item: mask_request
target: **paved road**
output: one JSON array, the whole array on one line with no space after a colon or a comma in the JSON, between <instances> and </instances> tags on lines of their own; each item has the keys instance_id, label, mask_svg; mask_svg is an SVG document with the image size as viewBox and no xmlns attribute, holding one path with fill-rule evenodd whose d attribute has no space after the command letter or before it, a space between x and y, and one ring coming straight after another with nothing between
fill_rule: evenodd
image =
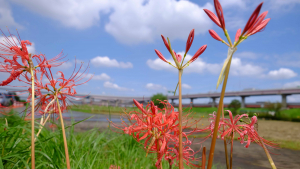
<instances>
[{"instance_id":1,"label":"paved road","mask_svg":"<svg viewBox=\"0 0 300 169\"><path fill-rule=\"evenodd\" d=\"M270 169L271 167L267 157L262 147L257 144L250 144L249 148L245 148L243 144L242 146L239 141L234 141L233 154L233 168L250 169ZM271 155L275 164L278 169L300 169L300 151L291 150L287 149L272 149L271 152L275 154L271 154ZM224 144L223 140L218 139L216 145L215 150L214 163L218 163L225 167L226 165L224 148ZM207 139L202 145L206 147L207 155L207 159L209 151L211 139ZM227 145L228 151L230 151L230 145ZM195 149L198 146L194 146ZM273 155L278 154L280 155Z\"/></svg>"}]
</instances>

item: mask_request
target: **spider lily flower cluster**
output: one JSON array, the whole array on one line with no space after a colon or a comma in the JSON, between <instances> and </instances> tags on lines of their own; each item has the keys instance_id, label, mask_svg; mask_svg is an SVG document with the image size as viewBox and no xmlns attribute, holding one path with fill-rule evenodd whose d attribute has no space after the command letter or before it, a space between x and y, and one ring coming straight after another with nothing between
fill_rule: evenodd
<instances>
[{"instance_id":1,"label":"spider lily flower cluster","mask_svg":"<svg viewBox=\"0 0 300 169\"><path fill-rule=\"evenodd\" d=\"M48 59L44 54L32 55L28 50L28 46L32 44L29 40L21 40L20 36L17 37L9 32L9 36L6 36L1 29L2 34L4 38L3 42L0 42L0 72L10 73L9 78L1 82L0 86L4 86L9 85L12 81L17 80L25 84L25 87L28 87L29 96L27 101L32 103L31 116L32 129L31 148L31 160L32 168L35 168L34 141L35 143L34 122L35 113L38 112L43 115L49 114L47 119L43 122L44 116L41 120L41 124L44 125L48 119L50 115L54 113L59 114L61 121L64 139L67 168L70 168L67 146L64 129L63 119L61 114L67 109L67 105L72 102L72 97L75 97L76 91L73 87L80 85L89 81L92 77L84 82L78 83L87 76L87 68L82 72L80 73L83 63L77 71L76 69L76 65L70 78L65 78L64 73L59 71L60 77L54 80L51 68L60 66L65 62L60 60L65 58L62 52L52 59ZM50 82L43 85L44 76ZM46 91L49 93L43 94L42 90ZM40 100L36 105L35 100ZM36 138L40 132L39 131Z\"/></svg>"},{"instance_id":2,"label":"spider lily flower cluster","mask_svg":"<svg viewBox=\"0 0 300 169\"><path fill-rule=\"evenodd\" d=\"M276 144L261 137L259 135L255 128L255 124L257 124L257 116L254 116L250 119L247 114L237 115L233 118L231 111L227 110L229 114L229 118L221 118L218 127L218 138L224 139L229 138L233 139L235 134L237 134L241 144L245 144L246 142L245 148L249 147L250 143L254 142L261 146L262 146L260 139L262 139L264 144L272 148L278 148L277 144ZM212 116L208 119L212 121L210 121L210 125L204 129L208 131L210 130L211 131L209 135L204 139L206 139L212 135L214 131L215 123L217 117L216 116L214 111L214 113L209 115Z\"/></svg>"},{"instance_id":3,"label":"spider lily flower cluster","mask_svg":"<svg viewBox=\"0 0 300 169\"><path fill-rule=\"evenodd\" d=\"M161 169L162 160L164 159L169 162L170 166L172 166L175 160L179 161L179 112L176 112L171 104L165 101L160 101L160 103L164 104L164 109L159 109L152 101L144 108L142 104L141 104L135 100L133 100L139 111L132 111L128 113L125 112L124 118L128 119L129 123L128 125L123 119L121 126L111 122L113 126L121 130L126 134L132 135L138 142L145 140L143 147L147 153L156 153L157 155L156 167ZM195 157L196 152L190 148L192 141L187 137L189 136L202 131L202 130L197 127L187 132L182 132L182 134L185 139L183 142L183 156L184 162L188 165L197 166L190 161L197 161L200 159ZM183 118L183 124L182 129L187 129L196 124L200 121L200 119L196 120L189 118L187 113Z\"/></svg>"},{"instance_id":4,"label":"spider lily flower cluster","mask_svg":"<svg viewBox=\"0 0 300 169\"><path fill-rule=\"evenodd\" d=\"M213 22L223 30L226 37L229 43L229 44L224 41L214 30L209 30L210 35L215 39L224 43L228 46L231 47L235 47L250 36L255 34L263 30L266 26L270 20L270 18L266 19L265 18L268 12L269 11L266 11L259 15L263 3L260 3L254 11L250 17L244 28L244 30L238 29L235 38L234 44L232 44L231 40L225 26L225 21L222 7L219 1L218 0L214 0L214 4L217 15L217 16L211 11L207 9L204 9L205 12Z\"/></svg>"},{"instance_id":5,"label":"spider lily flower cluster","mask_svg":"<svg viewBox=\"0 0 300 169\"><path fill-rule=\"evenodd\" d=\"M207 45L202 45L194 55L186 64L182 65L185 57L191 46L193 42L194 38L194 28L190 33L187 40L185 53L182 60L182 56L179 54L175 54L177 53L173 50L172 50L169 38L167 38L168 40L168 42L162 34L161 36L165 45L172 57L175 63L175 65L165 59L165 58L161 53L161 52L155 49L155 51L159 58L163 61L167 63L180 70L181 70L187 67L191 63L195 61L205 50L207 47Z\"/></svg>"},{"instance_id":6,"label":"spider lily flower cluster","mask_svg":"<svg viewBox=\"0 0 300 169\"><path fill-rule=\"evenodd\" d=\"M237 30L233 44L228 33L226 29L224 16L222 7L219 0L214 0L214 5L217 16L214 13L207 9L204 9L205 12L214 23L222 29L228 41L228 43L224 40L213 30L209 30L210 35L215 39L224 43L229 47L228 52L227 58L224 63L218 79L216 88L218 88L220 84L224 81L221 94L218 110L214 126L214 131L210 151L208 163L208 168L211 168L214 154L214 150L216 142L217 136L218 127L221 123L225 124L223 121L219 123L222 106L227 83L227 81L230 69L231 60L233 55L237 49L236 47L242 42L250 36L255 34L263 30L266 26L270 20L270 18L266 19L265 18L268 12L266 11L259 15L263 3L259 4L250 17L243 30L239 29ZM261 137L256 137L258 133L250 132L254 130L247 130L240 135L243 142L243 134L248 133L248 143L249 145L252 139L256 140L258 138L268 157L271 165L273 169L276 168L272 159L263 143L264 141ZM234 132L232 128L231 134L233 135ZM224 145L226 145L226 141L224 139ZM228 162L227 163L227 167L229 167ZM227 153L226 156L226 161L227 159ZM238 129L234 131L239 131ZM227 152L227 150L224 151ZM232 162L231 165L232 167ZM226 150L226 146L225 147Z\"/></svg>"}]
</instances>

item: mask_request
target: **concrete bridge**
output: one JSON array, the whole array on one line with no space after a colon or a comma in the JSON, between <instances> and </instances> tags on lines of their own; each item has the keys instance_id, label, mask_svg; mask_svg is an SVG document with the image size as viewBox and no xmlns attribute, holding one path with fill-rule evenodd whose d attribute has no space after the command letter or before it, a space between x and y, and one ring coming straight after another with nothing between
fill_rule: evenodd
<instances>
[{"instance_id":1,"label":"concrete bridge","mask_svg":"<svg viewBox=\"0 0 300 169\"><path fill-rule=\"evenodd\" d=\"M225 92L224 98L225 97L241 97L241 107L244 108L245 106L245 99L246 97L255 96L277 95L281 95L282 99L282 108L287 108L287 98L285 98L289 95L296 94L300 94L300 88L289 88L287 89L275 89L255 90L241 91ZM215 99L220 97L221 93L202 93L202 94L182 95L182 98L185 99L190 99L191 101L192 106L193 104L193 100L199 98L212 98L213 102L212 103L212 107L216 107L216 103ZM179 98L177 97L179 96L170 96L167 98L172 100L173 101L170 103L174 103L174 100Z\"/></svg>"},{"instance_id":2,"label":"concrete bridge","mask_svg":"<svg viewBox=\"0 0 300 169\"><path fill-rule=\"evenodd\" d=\"M243 108L246 107L245 98L247 97L256 96L277 95L281 95L282 99L282 108L287 108L287 96L289 95L296 94L300 94L300 88L289 88L285 89L273 89L257 90L253 90L235 91L225 92L225 97L241 97L241 105ZM133 104L133 98L141 103L146 103L150 101L150 97L136 97L112 96L108 96L88 94L77 94L76 96L82 97L83 98L77 101L83 103L88 103L106 105L115 105L113 106L129 105ZM220 97L221 93L215 92L214 93L210 92L209 93L205 93L186 95L182 95L183 100L184 99L190 99L191 101L191 106L193 106L193 103L194 99L201 98L212 98L212 100L211 107L215 107L217 106L216 101L216 99ZM19 91L23 89L21 89L9 87L0 87L0 90L13 91ZM174 102L175 99L178 99L178 96L168 96L168 100L171 100L172 105L175 105Z\"/></svg>"}]
</instances>

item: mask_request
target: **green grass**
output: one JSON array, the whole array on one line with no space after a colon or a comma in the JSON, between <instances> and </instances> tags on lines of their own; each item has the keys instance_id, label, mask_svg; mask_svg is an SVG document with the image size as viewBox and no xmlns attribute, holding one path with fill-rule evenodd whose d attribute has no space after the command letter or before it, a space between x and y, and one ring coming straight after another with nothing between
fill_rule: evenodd
<instances>
[{"instance_id":1,"label":"green grass","mask_svg":"<svg viewBox=\"0 0 300 169\"><path fill-rule=\"evenodd\" d=\"M134 140L131 136L127 135L110 132L101 132L96 129L81 133L75 133L73 125L66 128L71 167L73 169L100 169L98 168L108 169L110 165L115 165L119 166L123 169L138 169L142 168L147 169L152 169L156 168L154 165L156 157L155 154L151 154L147 157L142 145ZM29 161L31 152L29 148L31 144L31 138L30 123L17 116L6 116L8 123L7 127L5 123L4 117L0 117L0 168L18 169L23 168L29 169L31 165L30 160ZM60 128L54 132L44 128L36 141L35 151L36 157L36 168L51 168L62 169L66 168L63 139ZM163 162L163 168L168 168L167 162ZM215 166L214 168L220 168ZM172 167L175 169L178 167Z\"/></svg>"},{"instance_id":2,"label":"green grass","mask_svg":"<svg viewBox=\"0 0 300 169\"><path fill-rule=\"evenodd\" d=\"M272 116L268 114L269 110L265 108L241 108L237 110L238 115L239 114L245 114L243 113L249 114L250 117L254 115L254 113L258 114L259 116L257 117L261 118L290 121L299 121L300 123L300 109L290 109L282 110L274 116ZM102 114L108 114L110 110L111 114L118 114L122 113L125 108L119 107L106 106L88 105L76 105L78 106L73 106L69 108L73 111L78 111L87 113ZM214 113L212 112L217 112L217 108L207 107L193 107L191 110L190 107L183 107L183 112L189 112L189 111L193 112L195 117L208 117L208 115ZM127 107L125 112L129 112L135 110L139 110L135 107ZM230 110L232 111L232 109L225 108L225 110ZM225 111L225 116L229 114Z\"/></svg>"},{"instance_id":3,"label":"green grass","mask_svg":"<svg viewBox=\"0 0 300 169\"><path fill-rule=\"evenodd\" d=\"M125 108L121 107L104 106L92 105L74 105L70 107L70 110L74 111L78 111L87 113L102 114L108 114L109 112L109 111L113 114L118 114L122 113ZM137 110L137 108L131 107L126 107L126 112L133 111L133 110Z\"/></svg>"}]
</instances>

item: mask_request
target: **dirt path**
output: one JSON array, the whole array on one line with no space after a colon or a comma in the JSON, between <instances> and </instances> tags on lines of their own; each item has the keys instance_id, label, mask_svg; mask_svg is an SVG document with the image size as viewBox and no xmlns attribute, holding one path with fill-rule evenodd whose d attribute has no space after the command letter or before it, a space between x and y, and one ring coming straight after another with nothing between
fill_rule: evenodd
<instances>
[{"instance_id":1,"label":"dirt path","mask_svg":"<svg viewBox=\"0 0 300 169\"><path fill-rule=\"evenodd\" d=\"M234 141L233 154L233 168L250 169L267 169L271 168L270 164L262 147L256 144L250 144L249 148L246 148L237 141ZM270 152L275 153L271 155L275 164L278 169L300 169L300 151L291 150L287 149L272 149ZM214 163L218 163L225 167L226 165L224 148L224 144L223 140L218 139L216 145L215 150ZM207 148L207 158L209 152L211 139L205 141L202 145ZM198 148L199 147L194 146L194 148ZM229 144L227 147L230 148ZM274 154L278 154L279 155L274 155Z\"/></svg>"},{"instance_id":2,"label":"dirt path","mask_svg":"<svg viewBox=\"0 0 300 169\"><path fill-rule=\"evenodd\" d=\"M267 158L263 149L258 145L253 143L247 148L240 144L239 141L234 141L233 160L233 168L252 169L264 169L271 168ZM279 121L275 121L259 120L259 134L264 137L279 140L291 140L300 141L300 123L292 122ZM271 155L278 169L300 169L300 151L291 150L287 149L272 149L271 152L275 154L271 154ZM108 122L97 122L89 121L80 123L75 126L75 131L84 131L95 128L99 128L101 130L105 130L108 126ZM225 167L226 163L225 161L224 148L223 140L218 139L216 144L215 153L214 163L219 163L220 165ZM206 146L207 150L207 156L210 148L210 138L201 145ZM204 126L210 122L206 119L202 120ZM195 149L200 148L200 145L195 145L194 147ZM70 121L66 121L67 125L70 125ZM117 116L113 117L111 118L117 118ZM273 155L278 154L280 155Z\"/></svg>"}]
</instances>

